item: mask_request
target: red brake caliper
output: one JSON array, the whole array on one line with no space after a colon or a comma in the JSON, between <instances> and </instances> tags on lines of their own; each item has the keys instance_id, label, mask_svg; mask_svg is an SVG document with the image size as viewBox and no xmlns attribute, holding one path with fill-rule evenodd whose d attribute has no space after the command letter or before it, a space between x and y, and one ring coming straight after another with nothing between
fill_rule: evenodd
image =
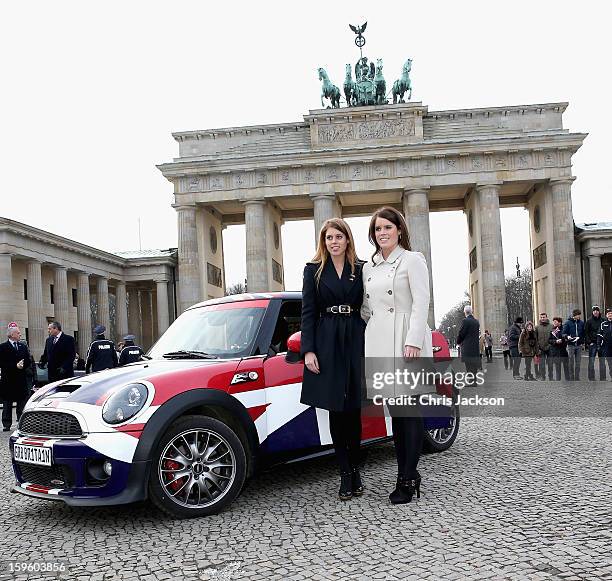
<instances>
[{"instance_id":1,"label":"red brake caliper","mask_svg":"<svg viewBox=\"0 0 612 581\"><path fill-rule=\"evenodd\" d=\"M166 459L164 462L164 468L168 470L178 470L182 466L177 462L172 460ZM178 490L184 477L170 483L170 488L174 491ZM171 481L174 477L174 473L170 472L166 474Z\"/></svg>"}]
</instances>

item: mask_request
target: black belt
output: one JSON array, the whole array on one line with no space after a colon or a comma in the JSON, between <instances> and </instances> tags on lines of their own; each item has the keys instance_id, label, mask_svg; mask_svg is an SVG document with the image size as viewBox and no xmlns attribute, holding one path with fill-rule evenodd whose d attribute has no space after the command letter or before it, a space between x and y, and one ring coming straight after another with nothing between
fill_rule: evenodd
<instances>
[{"instance_id":1,"label":"black belt","mask_svg":"<svg viewBox=\"0 0 612 581\"><path fill-rule=\"evenodd\" d=\"M350 305L334 305L326 308L324 313L321 313L322 315L327 314L349 315L359 313L361 308Z\"/></svg>"}]
</instances>

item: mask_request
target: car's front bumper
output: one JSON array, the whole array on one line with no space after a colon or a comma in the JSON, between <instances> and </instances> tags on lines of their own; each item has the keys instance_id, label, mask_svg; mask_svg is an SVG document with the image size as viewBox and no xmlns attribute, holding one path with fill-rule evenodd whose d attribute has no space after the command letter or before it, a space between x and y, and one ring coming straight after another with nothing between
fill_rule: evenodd
<instances>
[{"instance_id":1,"label":"car's front bumper","mask_svg":"<svg viewBox=\"0 0 612 581\"><path fill-rule=\"evenodd\" d=\"M125 504L146 499L149 468L149 461L127 463L104 456L86 444L87 439L25 438L16 433L8 439L16 482L10 491L37 498L60 501L72 506L95 506ZM14 447L15 443L48 447L52 448L52 467L22 463L14 459ZM112 463L112 474L106 480L95 480L89 473L88 466L93 462L100 463L107 459Z\"/></svg>"}]
</instances>

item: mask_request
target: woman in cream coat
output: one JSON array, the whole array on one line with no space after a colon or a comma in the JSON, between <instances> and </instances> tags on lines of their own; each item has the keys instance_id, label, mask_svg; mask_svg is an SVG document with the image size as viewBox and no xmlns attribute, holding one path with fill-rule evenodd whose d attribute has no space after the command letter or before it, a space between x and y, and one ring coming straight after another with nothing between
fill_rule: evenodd
<instances>
[{"instance_id":1,"label":"woman in cream coat","mask_svg":"<svg viewBox=\"0 0 612 581\"><path fill-rule=\"evenodd\" d=\"M410 251L410 242L406 223L401 213L393 208L385 207L375 212L370 222L369 239L376 249L372 259L363 266L364 298L362 314L367 323L365 334L366 373L369 398L376 394L396 396L404 394L417 395L428 390L422 388L410 389L404 385L385 386L382 391L373 390L371 380L373 371L391 371L405 368L405 361L410 364L410 371L418 371L427 365L422 365L418 358L433 358L432 337L427 323L430 295L428 270L424 256L420 253ZM396 489L388 496L393 504L410 502L415 492L420 496L420 475L417 468L423 437L423 420L418 405L396 405L388 406L392 419L393 436L398 464L398 476Z\"/></svg>"}]
</instances>

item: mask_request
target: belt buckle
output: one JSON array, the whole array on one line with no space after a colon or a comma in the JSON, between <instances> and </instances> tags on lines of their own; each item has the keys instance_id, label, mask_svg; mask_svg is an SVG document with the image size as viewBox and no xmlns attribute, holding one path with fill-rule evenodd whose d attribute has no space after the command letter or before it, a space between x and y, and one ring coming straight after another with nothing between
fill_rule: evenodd
<instances>
[{"instance_id":1,"label":"belt buckle","mask_svg":"<svg viewBox=\"0 0 612 581\"><path fill-rule=\"evenodd\" d=\"M330 307L330 312L334 314L338 314L338 306L334 305L335 306Z\"/></svg>"},{"instance_id":2,"label":"belt buckle","mask_svg":"<svg viewBox=\"0 0 612 581\"><path fill-rule=\"evenodd\" d=\"M349 305L339 305L339 313L342 314L350 314L351 312L351 306Z\"/></svg>"}]
</instances>

